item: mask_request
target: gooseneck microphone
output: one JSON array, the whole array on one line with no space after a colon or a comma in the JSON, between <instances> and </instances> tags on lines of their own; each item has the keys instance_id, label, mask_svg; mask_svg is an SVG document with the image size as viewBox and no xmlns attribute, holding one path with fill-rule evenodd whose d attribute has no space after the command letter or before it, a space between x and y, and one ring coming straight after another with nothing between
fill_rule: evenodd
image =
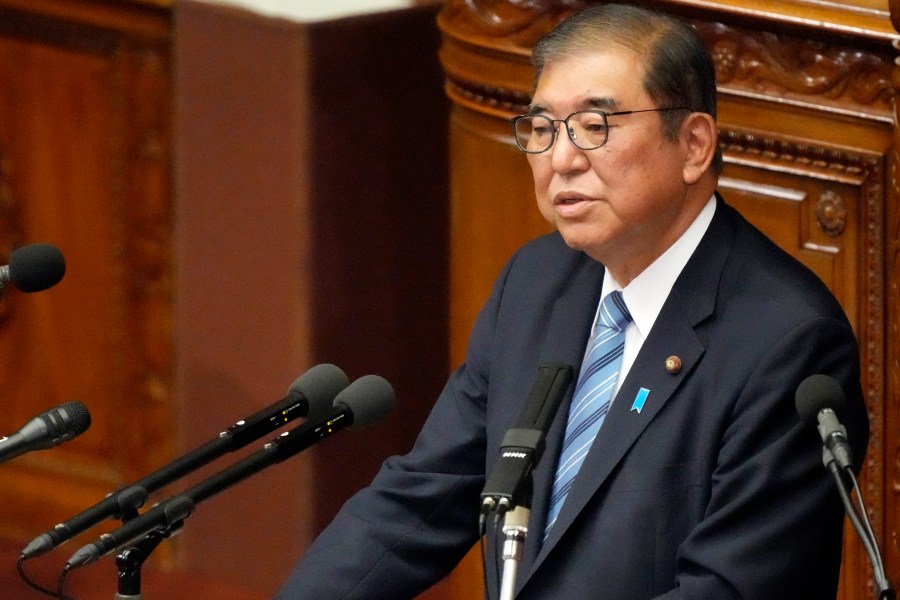
<instances>
[{"instance_id":1,"label":"gooseneck microphone","mask_svg":"<svg viewBox=\"0 0 900 600\"><path fill-rule=\"evenodd\" d=\"M846 402L843 390L837 381L823 373L807 377L798 387L795 396L795 405L801 421L810 425L815 425L823 442L823 463L832 474L846 512L866 551L871 564L879 600L895 600L895 591L885 572L882 558L853 469L852 453L848 442L846 429L840 422L838 416ZM851 491L855 490L858 506L854 506L850 496Z\"/></svg>"},{"instance_id":2,"label":"gooseneck microphone","mask_svg":"<svg viewBox=\"0 0 900 600\"><path fill-rule=\"evenodd\" d=\"M29 293L45 290L55 285L63 278L66 268L65 260L59 249L52 245L43 243L38 243L19 247L10 254L8 265L0 266L0 295L7 284L11 283L18 290Z\"/></svg>"},{"instance_id":3,"label":"gooseneck microphone","mask_svg":"<svg viewBox=\"0 0 900 600\"><path fill-rule=\"evenodd\" d=\"M30 451L48 449L67 441L85 432L91 424L91 416L83 403L76 401L70 401L47 411L31 419L18 431L8 436L0 438L0 463L4 462Z\"/></svg>"},{"instance_id":4,"label":"gooseneck microphone","mask_svg":"<svg viewBox=\"0 0 900 600\"><path fill-rule=\"evenodd\" d=\"M573 377L573 368L569 365L557 363L546 363L539 367L538 374L516 424L506 432L500 447L501 454L482 491L482 515L496 510L502 512L513 508L524 501L530 502L530 498L523 485L529 485L531 472L543 453L545 435Z\"/></svg>"},{"instance_id":5,"label":"gooseneck microphone","mask_svg":"<svg viewBox=\"0 0 900 600\"><path fill-rule=\"evenodd\" d=\"M382 378L374 375L367 375L355 381L336 396L332 410L318 422L308 422L275 438L258 451L178 495L157 504L145 513L128 521L121 527L103 535L75 552L67 562L67 568L75 568L95 562L107 554L157 530L168 532L179 528L194 510L195 505L272 465L279 463L327 437L336 431L346 428L356 429L377 422L394 407L394 392L390 384Z\"/></svg>"},{"instance_id":6,"label":"gooseneck microphone","mask_svg":"<svg viewBox=\"0 0 900 600\"><path fill-rule=\"evenodd\" d=\"M330 408L337 394L348 386L349 380L341 369L331 364L321 364L312 368L296 380L290 387L286 397L229 427L212 440L128 486L115 491L93 506L32 540L21 553L22 560L42 555L108 518L125 519L135 516L150 494L227 453L237 450L297 418L308 416L309 420L319 420Z\"/></svg>"},{"instance_id":7,"label":"gooseneck microphone","mask_svg":"<svg viewBox=\"0 0 900 600\"><path fill-rule=\"evenodd\" d=\"M479 529L481 533L483 562L486 556L485 526L488 514L494 513L496 522L503 518L503 531L505 538L502 547L503 570L500 592L500 600L512 600L518 564L521 559L530 516L532 489L532 471L540 459L544 450L546 433L573 378L573 369L570 365L558 363L546 363L539 366L538 373L516 424L506 432L500 446L500 456L482 491L482 505L479 517ZM485 592L490 598L490 591L485 577Z\"/></svg>"}]
</instances>

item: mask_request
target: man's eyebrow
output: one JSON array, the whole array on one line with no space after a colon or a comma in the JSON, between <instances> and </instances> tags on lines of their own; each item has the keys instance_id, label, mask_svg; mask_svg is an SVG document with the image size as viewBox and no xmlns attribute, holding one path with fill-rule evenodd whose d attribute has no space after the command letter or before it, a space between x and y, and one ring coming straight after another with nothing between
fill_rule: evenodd
<instances>
[{"instance_id":1,"label":"man's eyebrow","mask_svg":"<svg viewBox=\"0 0 900 600\"><path fill-rule=\"evenodd\" d=\"M590 98L585 104L591 108L608 110L606 109L615 109L619 106L617 101L613 98L604 96L605 97Z\"/></svg>"},{"instance_id":2,"label":"man's eyebrow","mask_svg":"<svg viewBox=\"0 0 900 600\"><path fill-rule=\"evenodd\" d=\"M584 107L590 109L613 110L617 109L619 105L615 99L607 96L588 98L583 104ZM548 107L542 104L534 103L528 106L524 114L529 115L535 115L550 112Z\"/></svg>"}]
</instances>

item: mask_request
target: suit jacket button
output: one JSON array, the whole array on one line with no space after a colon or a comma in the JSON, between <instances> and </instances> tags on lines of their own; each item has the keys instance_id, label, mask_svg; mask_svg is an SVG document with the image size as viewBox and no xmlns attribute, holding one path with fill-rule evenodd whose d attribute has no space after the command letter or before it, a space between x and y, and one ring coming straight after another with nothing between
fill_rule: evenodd
<instances>
[{"instance_id":1,"label":"suit jacket button","mask_svg":"<svg viewBox=\"0 0 900 600\"><path fill-rule=\"evenodd\" d=\"M665 362L665 367L667 371L671 374L677 374L681 370L682 364L681 359L677 356L674 355L667 358Z\"/></svg>"}]
</instances>

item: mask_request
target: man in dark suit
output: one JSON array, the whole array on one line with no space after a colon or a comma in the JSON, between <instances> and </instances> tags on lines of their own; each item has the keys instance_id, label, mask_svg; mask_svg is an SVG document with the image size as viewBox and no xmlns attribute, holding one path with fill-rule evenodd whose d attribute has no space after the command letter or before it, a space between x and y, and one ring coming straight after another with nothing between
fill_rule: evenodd
<instances>
[{"instance_id":1,"label":"man in dark suit","mask_svg":"<svg viewBox=\"0 0 900 600\"><path fill-rule=\"evenodd\" d=\"M388 459L371 485L354 496L310 549L280 593L280 599L409 599L447 573L479 538L477 521L485 475L497 462L502 438L519 416L539 365L550 360L583 368L547 434L547 450L533 473L534 495L528 533L516 583L518 599L818 600L835 597L841 555L843 508L824 466L817 432L799 422L793 400L798 385L811 374L824 373L839 381L849 400L843 418L859 464L867 443L868 425L860 388L858 350L852 329L836 300L813 274L765 238L714 192L722 162L717 143L714 67L702 43L690 27L669 18L629 6L595 6L563 22L535 47L536 85L529 111L514 121L514 133L532 168L539 210L559 231L524 246L507 264L475 324L464 364L452 375L410 454ZM595 360L594 347L600 348L610 312L626 318L616 327L611 350ZM497 597L497 557L489 552L486 569L489 598ZM583 383L609 367L600 384ZM579 439L591 424L600 431ZM588 426L578 420L589 412Z\"/></svg>"}]
</instances>

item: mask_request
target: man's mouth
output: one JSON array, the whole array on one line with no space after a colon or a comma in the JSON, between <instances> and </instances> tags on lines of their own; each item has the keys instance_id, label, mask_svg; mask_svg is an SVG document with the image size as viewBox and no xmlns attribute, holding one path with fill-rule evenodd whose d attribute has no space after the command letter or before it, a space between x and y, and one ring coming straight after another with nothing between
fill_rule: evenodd
<instances>
[{"instance_id":1,"label":"man's mouth","mask_svg":"<svg viewBox=\"0 0 900 600\"><path fill-rule=\"evenodd\" d=\"M589 200L587 197L581 195L575 194L560 194L555 197L554 202L555 205L560 206L572 205Z\"/></svg>"}]
</instances>

